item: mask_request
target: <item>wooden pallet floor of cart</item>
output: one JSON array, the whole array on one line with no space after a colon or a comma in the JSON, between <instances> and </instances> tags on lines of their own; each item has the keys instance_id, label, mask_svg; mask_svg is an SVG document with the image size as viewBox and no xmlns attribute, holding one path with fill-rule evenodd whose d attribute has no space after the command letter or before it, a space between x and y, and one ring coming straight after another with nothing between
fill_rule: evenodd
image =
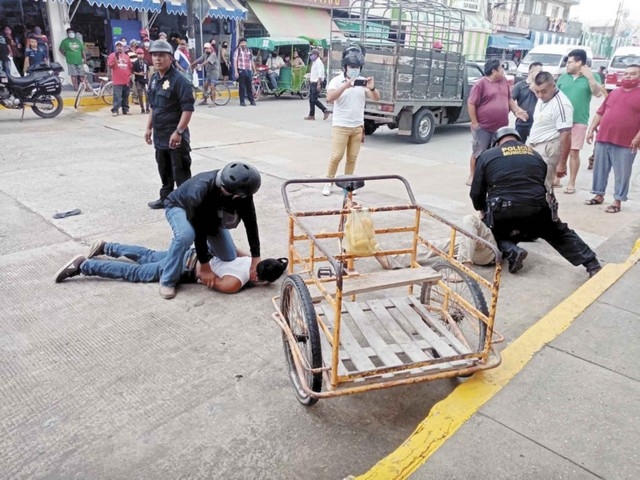
<instances>
[{"instance_id":1,"label":"wooden pallet floor of cart","mask_svg":"<svg viewBox=\"0 0 640 480\"><path fill-rule=\"evenodd\" d=\"M473 353L471 349L452 334L441 321L431 313L413 295L399 298L382 299L353 302L342 302L338 375L343 376L356 373L373 372L382 368L409 366L414 363ZM409 368L398 372L378 374L375 378L397 378L471 367L478 363L478 359L462 359L414 368ZM334 318L332 307L324 303L316 306L316 313L329 329L333 332ZM326 334L320 332L323 362L325 367L331 366L332 346Z\"/></svg>"}]
</instances>

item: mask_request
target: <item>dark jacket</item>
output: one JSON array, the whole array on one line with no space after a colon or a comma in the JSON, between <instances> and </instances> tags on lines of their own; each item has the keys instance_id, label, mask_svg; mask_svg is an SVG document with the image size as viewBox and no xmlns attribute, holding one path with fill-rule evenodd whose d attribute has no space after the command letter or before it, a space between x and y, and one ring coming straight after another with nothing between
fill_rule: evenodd
<instances>
[{"instance_id":1,"label":"dark jacket","mask_svg":"<svg viewBox=\"0 0 640 480\"><path fill-rule=\"evenodd\" d=\"M252 257L260 257L260 247L259 234L253 196L239 198L223 195L219 187L215 186L215 180L218 170L200 173L185 182L168 196L165 201L165 208L179 207L186 211L187 218L195 230L195 246L198 259L201 263L206 263L212 258L208 250L207 237L217 234L221 226L222 217L225 212L229 214L237 214L240 220L244 223Z\"/></svg>"},{"instance_id":2,"label":"dark jacket","mask_svg":"<svg viewBox=\"0 0 640 480\"><path fill-rule=\"evenodd\" d=\"M470 193L474 208L479 211L485 211L488 199L499 198L506 201L511 201L514 205L547 207L545 180L547 169L547 165L539 154L520 142L513 140L485 151L478 157Z\"/></svg>"}]
</instances>

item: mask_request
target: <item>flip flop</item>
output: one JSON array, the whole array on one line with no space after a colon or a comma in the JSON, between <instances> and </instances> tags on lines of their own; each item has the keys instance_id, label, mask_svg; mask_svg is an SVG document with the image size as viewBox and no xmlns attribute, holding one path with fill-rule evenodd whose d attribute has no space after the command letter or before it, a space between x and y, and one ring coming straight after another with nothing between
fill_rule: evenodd
<instances>
[{"instance_id":1,"label":"flip flop","mask_svg":"<svg viewBox=\"0 0 640 480\"><path fill-rule=\"evenodd\" d=\"M598 201L596 197L593 198L586 201L585 202L586 205L599 205L603 203L605 199L599 200Z\"/></svg>"},{"instance_id":2,"label":"flip flop","mask_svg":"<svg viewBox=\"0 0 640 480\"><path fill-rule=\"evenodd\" d=\"M605 210L606 213L617 213L621 211L621 207L617 205L611 204Z\"/></svg>"},{"instance_id":3,"label":"flip flop","mask_svg":"<svg viewBox=\"0 0 640 480\"><path fill-rule=\"evenodd\" d=\"M576 190L574 187L567 187L562 191L566 194L575 194Z\"/></svg>"}]
</instances>

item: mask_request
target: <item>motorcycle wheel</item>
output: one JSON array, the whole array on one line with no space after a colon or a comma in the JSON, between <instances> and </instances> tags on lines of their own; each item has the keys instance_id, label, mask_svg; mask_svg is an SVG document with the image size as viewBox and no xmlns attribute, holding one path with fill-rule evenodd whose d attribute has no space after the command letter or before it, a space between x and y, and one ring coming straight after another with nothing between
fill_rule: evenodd
<instances>
[{"instance_id":1,"label":"motorcycle wheel","mask_svg":"<svg viewBox=\"0 0 640 480\"><path fill-rule=\"evenodd\" d=\"M62 111L63 107L63 98L59 95L39 95L34 99L34 103L50 103L52 107L45 110L41 110L40 107L35 106L35 105L31 107L34 113L42 118L54 118Z\"/></svg>"}]
</instances>

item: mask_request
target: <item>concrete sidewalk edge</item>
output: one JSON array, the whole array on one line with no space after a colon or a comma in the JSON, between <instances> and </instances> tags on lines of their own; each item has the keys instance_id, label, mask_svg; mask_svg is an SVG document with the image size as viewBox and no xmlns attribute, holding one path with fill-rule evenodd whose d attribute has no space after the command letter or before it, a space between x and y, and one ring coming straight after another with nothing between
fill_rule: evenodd
<instances>
[{"instance_id":1,"label":"concrete sidewalk edge","mask_svg":"<svg viewBox=\"0 0 640 480\"><path fill-rule=\"evenodd\" d=\"M589 280L503 350L501 366L496 369L477 373L459 386L447 397L433 406L429 414L405 442L375 465L367 472L359 476L351 476L347 479L370 480L378 479L393 480L406 479L422 465L481 407L513 379L540 350L563 332L591 305L640 260L640 238L635 243L631 253L625 262L617 264L608 264L595 276Z\"/></svg>"},{"instance_id":2,"label":"concrete sidewalk edge","mask_svg":"<svg viewBox=\"0 0 640 480\"><path fill-rule=\"evenodd\" d=\"M79 107L83 108L86 107L106 107L111 105L106 103L102 99L102 97L98 97L90 96L87 94L81 98ZM63 103L65 107L75 107L75 98L76 100L75 92L71 92L74 96L67 96L63 95ZM238 92L237 88L230 88L230 99L235 99L239 98ZM202 92L197 91L194 95L197 101L202 98Z\"/></svg>"}]
</instances>

